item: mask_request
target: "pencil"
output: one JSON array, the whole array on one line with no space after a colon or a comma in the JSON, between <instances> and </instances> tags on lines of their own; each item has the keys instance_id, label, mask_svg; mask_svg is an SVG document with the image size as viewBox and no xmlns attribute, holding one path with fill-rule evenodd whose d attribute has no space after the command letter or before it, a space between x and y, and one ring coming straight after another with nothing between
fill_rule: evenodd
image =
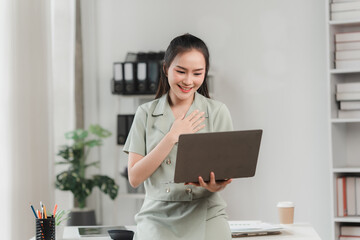
<instances>
[{"instance_id":1,"label":"pencil","mask_svg":"<svg viewBox=\"0 0 360 240\"><path fill-rule=\"evenodd\" d=\"M53 212L53 216L55 217L57 208L57 204L55 204Z\"/></svg>"},{"instance_id":2,"label":"pencil","mask_svg":"<svg viewBox=\"0 0 360 240\"><path fill-rule=\"evenodd\" d=\"M40 210L37 210L39 218L39 219L43 218L41 216Z\"/></svg>"},{"instance_id":3,"label":"pencil","mask_svg":"<svg viewBox=\"0 0 360 240\"><path fill-rule=\"evenodd\" d=\"M44 218L47 219L47 216L46 209L45 205L43 205L44 211Z\"/></svg>"}]
</instances>

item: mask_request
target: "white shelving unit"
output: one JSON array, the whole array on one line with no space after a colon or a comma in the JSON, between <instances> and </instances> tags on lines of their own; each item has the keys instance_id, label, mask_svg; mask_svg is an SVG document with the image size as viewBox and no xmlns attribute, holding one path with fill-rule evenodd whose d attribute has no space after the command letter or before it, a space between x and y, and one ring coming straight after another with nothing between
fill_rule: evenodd
<instances>
[{"instance_id":1,"label":"white shelving unit","mask_svg":"<svg viewBox=\"0 0 360 240\"><path fill-rule=\"evenodd\" d=\"M328 69L327 79L328 91L329 123L331 154L331 165L330 176L331 180L332 212L332 240L338 240L339 238L341 225L350 224L360 224L360 216L337 217L336 178L340 176L360 176L360 119L338 119L338 113L339 105L335 98L336 88L336 83L360 82L360 67L357 69L335 69L334 59L335 53L335 33L360 31L360 19L341 21L330 21L330 5L333 0L326 0L327 49Z\"/></svg>"}]
</instances>

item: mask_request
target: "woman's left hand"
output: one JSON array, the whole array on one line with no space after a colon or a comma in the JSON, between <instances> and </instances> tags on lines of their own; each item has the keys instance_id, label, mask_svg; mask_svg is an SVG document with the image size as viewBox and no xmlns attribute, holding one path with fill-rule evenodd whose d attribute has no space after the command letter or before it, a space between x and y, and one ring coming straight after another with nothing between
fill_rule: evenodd
<instances>
[{"instance_id":1,"label":"woman's left hand","mask_svg":"<svg viewBox=\"0 0 360 240\"><path fill-rule=\"evenodd\" d=\"M217 192L223 190L226 186L232 182L232 179L230 179L222 181L215 181L215 176L214 172L211 172L210 175L210 181L207 183L205 182L201 176L199 176L199 183L186 183L186 185L189 185L200 186L206 189L211 192Z\"/></svg>"}]
</instances>

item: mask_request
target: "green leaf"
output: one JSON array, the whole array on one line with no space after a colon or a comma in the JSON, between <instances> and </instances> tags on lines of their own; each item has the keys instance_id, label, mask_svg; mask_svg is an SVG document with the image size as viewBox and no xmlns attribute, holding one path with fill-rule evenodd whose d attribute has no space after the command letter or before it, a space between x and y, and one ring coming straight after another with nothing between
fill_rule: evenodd
<instances>
[{"instance_id":1,"label":"green leaf","mask_svg":"<svg viewBox=\"0 0 360 240\"><path fill-rule=\"evenodd\" d=\"M108 195L111 199L115 199L118 193L119 186L118 188L118 186L113 179L107 176L103 175L95 175L94 178L94 182L95 186L99 187L100 190L104 193Z\"/></svg>"},{"instance_id":2,"label":"green leaf","mask_svg":"<svg viewBox=\"0 0 360 240\"><path fill-rule=\"evenodd\" d=\"M101 138L105 138L111 136L111 132L101 127L101 126L97 124L95 125L90 125L89 130L91 133Z\"/></svg>"},{"instance_id":3,"label":"green leaf","mask_svg":"<svg viewBox=\"0 0 360 240\"><path fill-rule=\"evenodd\" d=\"M75 161L74 163L76 164L76 160L77 161L82 157L83 151L82 149L72 148L74 147L65 145L63 146L62 146L57 155L62 157L64 159L68 161Z\"/></svg>"},{"instance_id":4,"label":"green leaf","mask_svg":"<svg viewBox=\"0 0 360 240\"><path fill-rule=\"evenodd\" d=\"M90 140L85 142L84 145L91 147L97 146L101 146L102 144L102 140L100 139L96 139L98 140Z\"/></svg>"},{"instance_id":5,"label":"green leaf","mask_svg":"<svg viewBox=\"0 0 360 240\"><path fill-rule=\"evenodd\" d=\"M85 168L92 166L99 167L100 161L95 161L97 162L93 162L85 165Z\"/></svg>"},{"instance_id":6,"label":"green leaf","mask_svg":"<svg viewBox=\"0 0 360 240\"><path fill-rule=\"evenodd\" d=\"M60 223L69 219L71 217L67 216L71 213L70 212L69 210L65 211L63 210L61 210L57 212L55 216L55 224L56 226L60 225Z\"/></svg>"},{"instance_id":7,"label":"green leaf","mask_svg":"<svg viewBox=\"0 0 360 240\"><path fill-rule=\"evenodd\" d=\"M72 140L77 141L85 139L88 135L88 131L82 129L79 129L65 133L65 138L68 139L74 139Z\"/></svg>"},{"instance_id":8,"label":"green leaf","mask_svg":"<svg viewBox=\"0 0 360 240\"><path fill-rule=\"evenodd\" d=\"M66 164L71 164L71 161L67 161L65 162L56 162L55 164L59 165Z\"/></svg>"}]
</instances>

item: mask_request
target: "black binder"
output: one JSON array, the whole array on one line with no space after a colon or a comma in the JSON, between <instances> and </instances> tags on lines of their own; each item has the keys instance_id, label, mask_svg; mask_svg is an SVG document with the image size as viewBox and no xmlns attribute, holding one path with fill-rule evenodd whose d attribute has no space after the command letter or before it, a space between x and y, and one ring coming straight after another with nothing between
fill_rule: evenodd
<instances>
[{"instance_id":1,"label":"black binder","mask_svg":"<svg viewBox=\"0 0 360 240\"><path fill-rule=\"evenodd\" d=\"M160 65L158 61L149 61L148 64L148 88L149 92L153 93L157 93L156 92L158 85L159 79L159 75Z\"/></svg>"},{"instance_id":2,"label":"black binder","mask_svg":"<svg viewBox=\"0 0 360 240\"><path fill-rule=\"evenodd\" d=\"M164 57L164 51L158 52L146 52L133 53L131 52L127 53L126 60L123 62L115 62L113 72L114 77L111 81L111 90L113 94L122 94L126 95L141 94L155 94L157 90L160 75L161 67L161 63Z\"/></svg>"},{"instance_id":3,"label":"black binder","mask_svg":"<svg viewBox=\"0 0 360 240\"><path fill-rule=\"evenodd\" d=\"M136 72L136 62L124 62L124 74L125 90L125 94L134 94L136 91L136 78L135 80Z\"/></svg>"},{"instance_id":4,"label":"black binder","mask_svg":"<svg viewBox=\"0 0 360 240\"><path fill-rule=\"evenodd\" d=\"M126 144L125 143L130 130L134 117L134 115L128 114L124 115L118 115L117 118L117 143L120 145Z\"/></svg>"},{"instance_id":5,"label":"black binder","mask_svg":"<svg viewBox=\"0 0 360 240\"><path fill-rule=\"evenodd\" d=\"M147 63L145 62L137 62L137 69L136 67L137 73L137 89L139 93L146 93L147 89Z\"/></svg>"},{"instance_id":6,"label":"black binder","mask_svg":"<svg viewBox=\"0 0 360 240\"><path fill-rule=\"evenodd\" d=\"M124 88L123 71L123 63L119 62L115 62L113 65L113 78L111 82L111 90L113 94L121 94L124 92Z\"/></svg>"}]
</instances>

